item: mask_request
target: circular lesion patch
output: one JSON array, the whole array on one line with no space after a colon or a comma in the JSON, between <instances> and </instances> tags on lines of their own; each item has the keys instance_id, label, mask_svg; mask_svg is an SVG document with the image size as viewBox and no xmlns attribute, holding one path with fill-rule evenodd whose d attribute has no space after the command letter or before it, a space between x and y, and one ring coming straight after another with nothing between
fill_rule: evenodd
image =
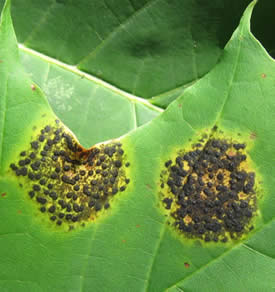
<instances>
[{"instance_id":1,"label":"circular lesion patch","mask_svg":"<svg viewBox=\"0 0 275 292\"><path fill-rule=\"evenodd\" d=\"M193 239L201 239L207 242L211 241L218 242L218 241L225 242L231 239L235 240L240 238L253 229L252 218L257 212L256 175L250 165L246 144L224 137L217 134L210 137L205 136L189 150L183 150L179 151L174 159L165 162L164 169L161 173L160 191L161 201L166 212L170 219L169 222L179 233Z\"/></svg>"},{"instance_id":2,"label":"circular lesion patch","mask_svg":"<svg viewBox=\"0 0 275 292\"><path fill-rule=\"evenodd\" d=\"M84 225L85 222L95 220L105 210L110 209L113 202L113 198L121 192L125 191L130 181L127 175L127 169L130 164L127 159L121 143L115 142L104 144L88 149L81 147L74 137L73 137L58 120L45 126L30 143L30 147L20 153L17 160L9 166L16 176L22 178L22 183L28 194L28 198L32 200L40 212L53 224L57 226L67 226L69 230L78 225Z\"/></svg>"}]
</instances>

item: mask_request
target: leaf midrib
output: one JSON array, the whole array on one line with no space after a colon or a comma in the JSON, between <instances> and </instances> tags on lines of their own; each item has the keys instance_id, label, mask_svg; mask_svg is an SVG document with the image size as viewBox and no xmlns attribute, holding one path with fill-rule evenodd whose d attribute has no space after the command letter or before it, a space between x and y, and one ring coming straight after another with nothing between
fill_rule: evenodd
<instances>
[{"instance_id":1,"label":"leaf midrib","mask_svg":"<svg viewBox=\"0 0 275 292\"><path fill-rule=\"evenodd\" d=\"M163 109L152 104L145 99L142 98L129 93L122 90L110 84L105 81L85 72L84 72L80 70L75 66L69 65L51 57L45 55L39 52L32 49L26 47L22 44L18 44L19 49L22 51L35 56L45 61L49 64L51 64L62 68L77 75L81 76L81 78L85 78L90 81L115 93L122 96L127 99L131 102L138 103L142 104L151 109L160 113L164 111Z\"/></svg>"}]
</instances>

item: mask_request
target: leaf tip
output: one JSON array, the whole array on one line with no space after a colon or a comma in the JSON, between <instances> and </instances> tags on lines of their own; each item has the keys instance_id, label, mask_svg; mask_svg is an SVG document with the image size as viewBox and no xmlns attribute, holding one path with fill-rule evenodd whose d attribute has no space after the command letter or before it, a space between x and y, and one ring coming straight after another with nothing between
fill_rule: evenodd
<instances>
[{"instance_id":1,"label":"leaf tip","mask_svg":"<svg viewBox=\"0 0 275 292\"><path fill-rule=\"evenodd\" d=\"M246 27L249 32L250 32L250 24L251 18L253 11L254 8L258 1L259 0L253 0L247 7L244 12L241 20L241 24L243 24L245 28Z\"/></svg>"},{"instance_id":2,"label":"leaf tip","mask_svg":"<svg viewBox=\"0 0 275 292\"><path fill-rule=\"evenodd\" d=\"M4 21L5 18L7 18L5 17L10 18L10 14L11 0L6 0L3 8L1 14L1 18L0 27Z\"/></svg>"}]
</instances>

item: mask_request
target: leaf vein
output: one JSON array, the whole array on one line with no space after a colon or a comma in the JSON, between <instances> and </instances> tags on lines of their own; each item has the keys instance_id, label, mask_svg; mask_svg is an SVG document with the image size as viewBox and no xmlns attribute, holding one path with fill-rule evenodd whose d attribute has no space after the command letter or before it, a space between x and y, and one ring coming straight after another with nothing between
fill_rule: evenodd
<instances>
[{"instance_id":1,"label":"leaf vein","mask_svg":"<svg viewBox=\"0 0 275 292\"><path fill-rule=\"evenodd\" d=\"M56 3L54 0L52 3L44 13L42 17L41 18L40 22L34 27L33 28L29 35L23 43L25 44L30 41L33 36L37 33L39 29L42 25L42 24L46 22L46 21L49 16L52 9L56 4Z\"/></svg>"},{"instance_id":2,"label":"leaf vein","mask_svg":"<svg viewBox=\"0 0 275 292\"><path fill-rule=\"evenodd\" d=\"M250 251L254 253L267 258L270 259L274 260L275 258L274 258L271 256L259 251L254 248L253 248L247 244L243 244L244 247Z\"/></svg>"},{"instance_id":3,"label":"leaf vein","mask_svg":"<svg viewBox=\"0 0 275 292\"><path fill-rule=\"evenodd\" d=\"M118 33L120 29L124 28L132 19L147 9L152 6L159 1L163 1L161 0L150 0L143 6L137 10L125 21L120 23L120 25L116 27L115 28L112 32L110 32L108 36L94 49L86 56L81 59L78 63L77 66L78 66L89 58L96 54L105 44L106 42Z\"/></svg>"},{"instance_id":4,"label":"leaf vein","mask_svg":"<svg viewBox=\"0 0 275 292\"><path fill-rule=\"evenodd\" d=\"M145 288L145 291L149 291L150 284L150 280L154 265L155 264L156 256L160 248L162 240L164 236L166 228L165 223L165 221L161 228L160 232L159 239L157 242L154 253L153 254L153 258L148 271L146 279L147 284Z\"/></svg>"}]
</instances>

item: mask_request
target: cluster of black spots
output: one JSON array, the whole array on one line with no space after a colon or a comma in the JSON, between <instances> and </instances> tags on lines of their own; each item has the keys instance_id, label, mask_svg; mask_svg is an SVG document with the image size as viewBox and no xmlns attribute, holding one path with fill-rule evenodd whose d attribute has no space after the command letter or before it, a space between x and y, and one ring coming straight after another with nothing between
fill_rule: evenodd
<instances>
[{"instance_id":1,"label":"cluster of black spots","mask_svg":"<svg viewBox=\"0 0 275 292\"><path fill-rule=\"evenodd\" d=\"M194 145L191 151L185 152L181 151L174 161L169 160L164 163L165 170L161 173L161 194L164 207L173 219L173 224L178 231L185 234L188 238L199 238L205 241L219 241L226 242L229 238L233 239L237 239L252 229L251 220L256 211L255 173L248 170L247 156L245 152L246 145L239 143L232 143L227 140L210 138L204 146L199 143Z\"/></svg>"},{"instance_id":2,"label":"cluster of black spots","mask_svg":"<svg viewBox=\"0 0 275 292\"><path fill-rule=\"evenodd\" d=\"M87 150L82 148L70 134L69 135L57 120L54 125L48 125L42 129L34 141L31 141L29 149L21 152L18 161L9 165L16 175L24 178L25 185L28 190L28 194L29 198L36 202L41 213L47 214L50 221L59 226L63 224L68 224L71 230L76 222L83 223L86 221L95 219L100 211L105 209L109 209L113 198L117 193L125 191L130 181L126 176L125 168L131 164L125 160L125 155L121 143L112 143L91 148Z\"/></svg>"}]
</instances>

